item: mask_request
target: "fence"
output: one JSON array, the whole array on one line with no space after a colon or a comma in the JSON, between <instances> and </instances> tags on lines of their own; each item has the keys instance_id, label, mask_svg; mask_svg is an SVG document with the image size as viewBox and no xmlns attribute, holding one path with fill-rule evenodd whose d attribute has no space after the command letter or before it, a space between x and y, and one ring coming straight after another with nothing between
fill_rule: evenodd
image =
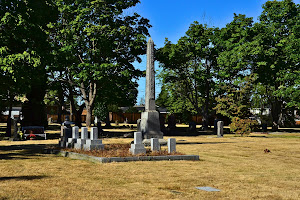
<instances>
[{"instance_id":1,"label":"fence","mask_svg":"<svg viewBox=\"0 0 300 200\"><path fill-rule=\"evenodd\" d=\"M53 115L47 114L47 119L51 118L53 122L57 122L58 120L58 115ZM61 115L61 120L62 122L65 121L65 117L68 116L69 116L69 117L71 121L75 121L75 115L72 115L72 120L70 115ZM81 121L84 122L86 121L86 115L81 115ZM94 118L95 117L92 117L92 121Z\"/></svg>"}]
</instances>

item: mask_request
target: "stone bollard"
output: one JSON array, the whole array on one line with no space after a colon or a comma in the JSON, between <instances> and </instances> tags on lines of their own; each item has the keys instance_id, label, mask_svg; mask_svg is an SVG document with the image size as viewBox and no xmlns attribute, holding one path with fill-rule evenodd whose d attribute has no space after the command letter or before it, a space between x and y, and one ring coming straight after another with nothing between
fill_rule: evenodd
<instances>
[{"instance_id":1,"label":"stone bollard","mask_svg":"<svg viewBox=\"0 0 300 200\"><path fill-rule=\"evenodd\" d=\"M146 152L146 150L143 144L142 143L142 133L140 132L135 132L134 135L134 144L131 144L131 148L129 150L133 155L140 154L145 154Z\"/></svg>"},{"instance_id":2,"label":"stone bollard","mask_svg":"<svg viewBox=\"0 0 300 200\"><path fill-rule=\"evenodd\" d=\"M151 138L151 151L160 151L160 147L159 140L158 138Z\"/></svg>"},{"instance_id":3,"label":"stone bollard","mask_svg":"<svg viewBox=\"0 0 300 200\"><path fill-rule=\"evenodd\" d=\"M168 149L168 153L171 153L176 152L176 139L174 138L169 138L167 143Z\"/></svg>"},{"instance_id":4,"label":"stone bollard","mask_svg":"<svg viewBox=\"0 0 300 200\"><path fill-rule=\"evenodd\" d=\"M223 128L224 122L222 121L218 121L217 124L217 137L223 137Z\"/></svg>"}]
</instances>

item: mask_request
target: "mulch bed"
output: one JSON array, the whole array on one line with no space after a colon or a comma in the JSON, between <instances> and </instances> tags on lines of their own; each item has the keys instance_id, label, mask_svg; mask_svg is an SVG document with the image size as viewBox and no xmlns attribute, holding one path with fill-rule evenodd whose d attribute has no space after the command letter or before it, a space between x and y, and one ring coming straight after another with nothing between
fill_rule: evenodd
<instances>
[{"instance_id":1,"label":"mulch bed","mask_svg":"<svg viewBox=\"0 0 300 200\"><path fill-rule=\"evenodd\" d=\"M62 149L60 150L71 152L99 157L126 157L145 156L156 156L175 155L186 155L179 152L169 153L165 150L157 151L153 152L149 149L146 148L146 154L143 154L133 155L129 152L130 144L105 144L104 149L105 150L93 150L89 151L77 149L68 148Z\"/></svg>"}]
</instances>

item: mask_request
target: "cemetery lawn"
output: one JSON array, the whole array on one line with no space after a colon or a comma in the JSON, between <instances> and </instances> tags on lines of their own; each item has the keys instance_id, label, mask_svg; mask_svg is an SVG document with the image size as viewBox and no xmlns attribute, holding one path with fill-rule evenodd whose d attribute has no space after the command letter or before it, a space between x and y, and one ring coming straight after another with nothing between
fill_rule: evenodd
<instances>
[{"instance_id":1,"label":"cemetery lawn","mask_svg":"<svg viewBox=\"0 0 300 200\"><path fill-rule=\"evenodd\" d=\"M178 151L187 154L200 155L200 161L149 161L118 163L108 163L104 164L61 157L49 154L41 154L40 150L48 145L56 145L59 140L42 140L17 142L7 141L0 141L0 199L109 199L271 199L300 199L300 130L299 133L257 134L252 134L248 137L237 137L228 134L223 138L217 138L213 135L204 135L193 137L176 137ZM125 139L113 138L105 138L102 143L106 144L117 143L123 144L131 142L132 138ZM194 187L204 187L206 186L216 188L221 192L210 192L198 190ZM269 149L271 153L265 153L264 149Z\"/></svg>"}]
</instances>

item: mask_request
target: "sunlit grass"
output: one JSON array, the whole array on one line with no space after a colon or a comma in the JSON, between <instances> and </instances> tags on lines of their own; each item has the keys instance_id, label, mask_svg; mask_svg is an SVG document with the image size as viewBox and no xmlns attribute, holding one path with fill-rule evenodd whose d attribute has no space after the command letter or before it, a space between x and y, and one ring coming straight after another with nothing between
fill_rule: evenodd
<instances>
[{"instance_id":1,"label":"sunlit grass","mask_svg":"<svg viewBox=\"0 0 300 200\"><path fill-rule=\"evenodd\" d=\"M200 155L200 161L151 161L103 164L71 159L47 154L41 154L37 151L31 152L24 148L30 145L56 145L59 140L44 140L12 142L8 141L0 141L0 172L0 199L271 199L300 199L300 193L300 141L298 137L300 133L291 133L291 138L274 138L272 134L252 134L248 137L237 137L233 135L227 135L223 138L217 138L213 135L206 135L194 137L176 137L177 143L177 151L187 154ZM103 140L104 144L118 143L123 144L129 144L133 138L108 138ZM202 186L208 186L218 188L222 192L207 192L194 189ZM265 153L264 149L269 149L271 153Z\"/></svg>"}]
</instances>

